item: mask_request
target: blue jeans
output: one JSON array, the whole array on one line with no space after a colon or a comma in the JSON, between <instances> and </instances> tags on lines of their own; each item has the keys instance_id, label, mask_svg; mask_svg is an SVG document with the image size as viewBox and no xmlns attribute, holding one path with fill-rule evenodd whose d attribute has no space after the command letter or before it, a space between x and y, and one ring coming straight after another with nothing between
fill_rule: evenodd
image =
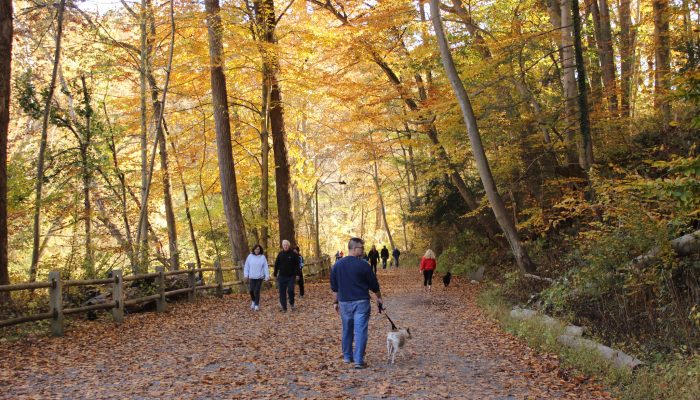
<instances>
[{"instance_id":1,"label":"blue jeans","mask_svg":"<svg viewBox=\"0 0 700 400\"><path fill-rule=\"evenodd\" d=\"M362 300L343 302L339 302L339 306L342 323L342 349L344 361L354 361L356 365L364 364L364 358L368 337L368 327L371 311L370 300ZM355 347L353 352L353 340L354 338Z\"/></svg>"},{"instance_id":2,"label":"blue jeans","mask_svg":"<svg viewBox=\"0 0 700 400\"><path fill-rule=\"evenodd\" d=\"M279 292L279 297L281 306L283 310L287 311L287 294L289 298L289 303L292 307L294 304L294 285L296 276L292 276L286 277L278 274L277 281Z\"/></svg>"}]
</instances>

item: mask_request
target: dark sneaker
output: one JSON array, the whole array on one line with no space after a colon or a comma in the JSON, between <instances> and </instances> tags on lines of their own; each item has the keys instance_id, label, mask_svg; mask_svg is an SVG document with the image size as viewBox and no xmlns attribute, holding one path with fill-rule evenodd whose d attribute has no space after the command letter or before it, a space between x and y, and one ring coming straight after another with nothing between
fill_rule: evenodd
<instances>
[{"instance_id":1,"label":"dark sneaker","mask_svg":"<svg viewBox=\"0 0 700 400\"><path fill-rule=\"evenodd\" d=\"M368 365L364 362L360 364L356 364L354 368L357 369L364 369L368 367Z\"/></svg>"},{"instance_id":2,"label":"dark sneaker","mask_svg":"<svg viewBox=\"0 0 700 400\"><path fill-rule=\"evenodd\" d=\"M281 314L282 313L286 313L287 311L287 309L280 309Z\"/></svg>"}]
</instances>

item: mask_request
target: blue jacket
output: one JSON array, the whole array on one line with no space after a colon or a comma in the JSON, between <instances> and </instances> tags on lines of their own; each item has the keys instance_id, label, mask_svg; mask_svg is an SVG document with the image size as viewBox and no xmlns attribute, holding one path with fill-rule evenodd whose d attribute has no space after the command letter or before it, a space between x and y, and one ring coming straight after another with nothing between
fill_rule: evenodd
<instances>
[{"instance_id":1,"label":"blue jacket","mask_svg":"<svg viewBox=\"0 0 700 400\"><path fill-rule=\"evenodd\" d=\"M369 291L377 293L380 289L378 281L369 263L359 258L351 256L346 256L335 263L331 270L330 282L331 290L336 293L339 301L344 302L360 300L370 300Z\"/></svg>"}]
</instances>

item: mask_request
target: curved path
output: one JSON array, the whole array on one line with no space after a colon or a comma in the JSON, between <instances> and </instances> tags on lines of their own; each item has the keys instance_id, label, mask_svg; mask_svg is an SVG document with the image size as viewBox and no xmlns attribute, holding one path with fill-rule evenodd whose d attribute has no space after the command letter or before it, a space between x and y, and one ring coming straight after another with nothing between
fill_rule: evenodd
<instances>
[{"instance_id":1,"label":"curved path","mask_svg":"<svg viewBox=\"0 0 700 400\"><path fill-rule=\"evenodd\" d=\"M388 311L398 325L410 327L414 337L399 354L394 365L386 365L385 336L390 327L384 316L372 316L367 359L370 368L358 371L342 363L340 351L340 322L331 305L331 296L326 282L307 285L307 296L299 301L297 310L285 314L279 313L274 291L264 291L260 313L251 312L247 296L235 295L222 299L204 298L194 303L169 304L168 312L162 314L148 313L127 316L123 325L115 326L107 321L81 321L68 328L64 338L39 337L19 343L0 342L0 398L62 398L79 399L120 398L143 399L185 398L217 399L222 398L313 398L416 399L449 398L478 399L609 398L599 385L583 379L569 377L570 372L561 368L555 357L538 355L520 340L502 330L475 306L478 287L458 278L446 293L439 287L431 293L423 293L418 270L380 270L379 276Z\"/></svg>"}]
</instances>

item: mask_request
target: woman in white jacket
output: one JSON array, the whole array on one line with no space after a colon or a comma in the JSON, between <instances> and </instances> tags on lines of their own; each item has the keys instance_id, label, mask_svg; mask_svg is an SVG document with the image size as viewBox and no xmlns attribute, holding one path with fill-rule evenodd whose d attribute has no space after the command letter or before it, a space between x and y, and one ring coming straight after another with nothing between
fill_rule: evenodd
<instances>
[{"instance_id":1,"label":"woman in white jacket","mask_svg":"<svg viewBox=\"0 0 700 400\"><path fill-rule=\"evenodd\" d=\"M269 281L269 266L262 247L257 243L253 248L252 253L247 258L244 267L244 279L249 280L249 290L251 297L251 309L259 312L260 292L263 281Z\"/></svg>"}]
</instances>

